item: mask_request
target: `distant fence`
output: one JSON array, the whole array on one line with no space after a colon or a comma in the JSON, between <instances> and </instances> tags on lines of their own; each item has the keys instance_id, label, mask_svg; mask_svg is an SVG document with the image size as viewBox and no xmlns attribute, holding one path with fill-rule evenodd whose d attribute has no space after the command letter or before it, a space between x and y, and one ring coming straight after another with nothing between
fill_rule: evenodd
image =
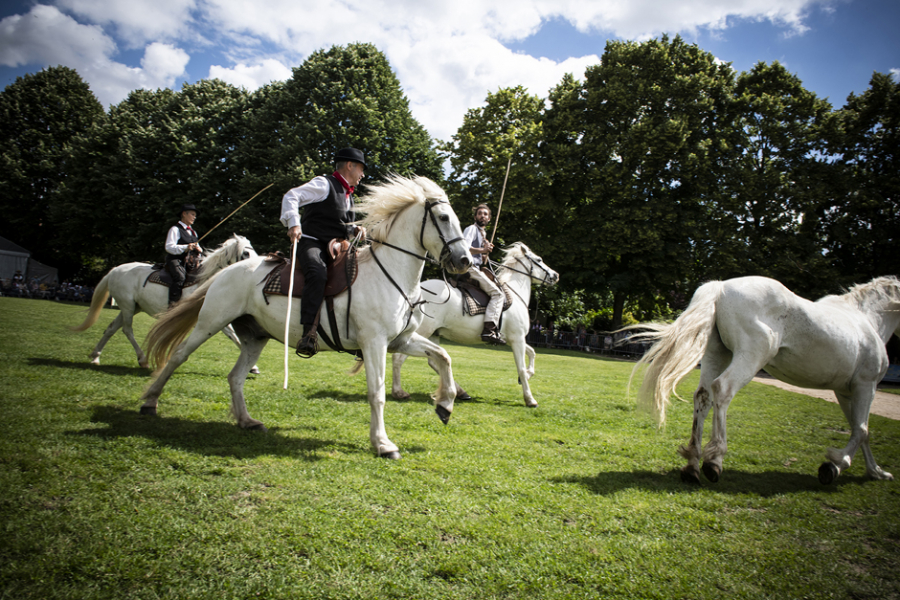
<instances>
[{"instance_id":1,"label":"distant fence","mask_svg":"<svg viewBox=\"0 0 900 600\"><path fill-rule=\"evenodd\" d=\"M533 347L563 349L630 358L640 358L650 346L649 342L628 343L629 334L598 334L542 330L532 329L526 337L527 343Z\"/></svg>"}]
</instances>

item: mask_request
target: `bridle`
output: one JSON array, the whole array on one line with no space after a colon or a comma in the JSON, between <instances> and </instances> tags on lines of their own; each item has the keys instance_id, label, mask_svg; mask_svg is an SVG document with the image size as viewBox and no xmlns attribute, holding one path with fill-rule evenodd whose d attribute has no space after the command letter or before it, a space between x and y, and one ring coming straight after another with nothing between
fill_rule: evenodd
<instances>
[{"instance_id":1,"label":"bridle","mask_svg":"<svg viewBox=\"0 0 900 600\"><path fill-rule=\"evenodd\" d=\"M525 275L542 285L548 285L552 278L550 272L542 263L538 258L530 253L526 253L524 258L528 258L530 262L530 266L525 265L519 257L515 258L516 263L522 266L523 269L528 268L528 273L503 264L491 261L495 268L502 268ZM539 267L544 272L543 276L539 277L534 274L535 266Z\"/></svg>"},{"instance_id":2,"label":"bridle","mask_svg":"<svg viewBox=\"0 0 900 600\"><path fill-rule=\"evenodd\" d=\"M432 209L439 204L450 204L447 200L440 199L432 202L426 201L424 205L424 211L420 233L419 244L425 254L420 255L386 242L373 239L371 241L391 248L436 265L441 266L446 256L450 254L450 246L465 239L462 235L448 241L440 227ZM429 257L427 249L424 245L424 233L429 216L442 242L442 248L438 260ZM410 306L410 313L407 324L416 306L426 303L424 299L413 302L391 276L382 264L375 253L374 245L370 247L370 252L377 265Z\"/></svg>"}]
</instances>

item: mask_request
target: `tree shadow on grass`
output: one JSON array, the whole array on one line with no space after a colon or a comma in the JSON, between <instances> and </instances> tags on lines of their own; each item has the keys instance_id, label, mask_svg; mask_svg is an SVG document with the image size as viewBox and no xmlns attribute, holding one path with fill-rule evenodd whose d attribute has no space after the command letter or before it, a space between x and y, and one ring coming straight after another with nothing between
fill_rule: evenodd
<instances>
[{"instance_id":1,"label":"tree shadow on grass","mask_svg":"<svg viewBox=\"0 0 900 600\"><path fill-rule=\"evenodd\" d=\"M90 421L106 426L72 432L71 435L96 437L107 440L126 438L142 438L154 441L162 446L208 456L223 456L237 458L253 458L261 456L275 456L296 458L313 462L324 457L319 452L325 449L338 449L343 452L354 453L361 451L357 446L331 440L301 438L285 435L277 428L270 428L267 433L243 430L235 424L211 421L197 421L176 417L154 416L142 416L131 410L125 410L116 406L97 406Z\"/></svg>"},{"instance_id":2,"label":"tree shadow on grass","mask_svg":"<svg viewBox=\"0 0 900 600\"><path fill-rule=\"evenodd\" d=\"M624 490L637 489L665 493L694 493L702 491L713 491L726 494L747 494L765 497L802 492L834 493L844 486L856 486L872 482L868 477L843 474L831 485L821 485L815 475L776 471L756 472L746 472L738 470L725 470L718 483L712 483L704 479L700 485L682 482L679 468L664 473L647 471L613 472L602 472L594 476L572 476L555 478L550 481L557 483L575 483L583 486L592 492L601 495L610 495Z\"/></svg>"}]
</instances>

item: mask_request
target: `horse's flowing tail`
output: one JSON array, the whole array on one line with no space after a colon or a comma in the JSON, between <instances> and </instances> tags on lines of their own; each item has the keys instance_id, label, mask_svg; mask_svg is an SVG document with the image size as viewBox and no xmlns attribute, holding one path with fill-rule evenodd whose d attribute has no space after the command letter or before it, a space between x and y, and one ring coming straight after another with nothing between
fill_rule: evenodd
<instances>
[{"instance_id":1,"label":"horse's flowing tail","mask_svg":"<svg viewBox=\"0 0 900 600\"><path fill-rule=\"evenodd\" d=\"M198 321L199 314L210 286L216 278L212 277L201 285L190 295L185 297L168 310L160 315L157 321L151 328L145 342L145 350L150 362L155 366L154 377L165 366L178 346L185 340Z\"/></svg>"},{"instance_id":2,"label":"horse's flowing tail","mask_svg":"<svg viewBox=\"0 0 900 600\"><path fill-rule=\"evenodd\" d=\"M689 306L673 324L649 324L639 326L650 331L634 337L655 340L654 344L644 355L634 368L632 376L643 366L647 366L637 397L638 407L653 413L660 427L665 424L666 410L670 396L675 394L676 385L695 368L704 353L716 322L716 303L720 296L723 288L722 282L715 281L702 285L695 293Z\"/></svg>"},{"instance_id":3,"label":"horse's flowing tail","mask_svg":"<svg viewBox=\"0 0 900 600\"><path fill-rule=\"evenodd\" d=\"M73 331L84 331L95 324L109 296L108 280L112 272L110 270L101 280L95 288L89 309L84 321L80 325L69 328Z\"/></svg>"}]
</instances>

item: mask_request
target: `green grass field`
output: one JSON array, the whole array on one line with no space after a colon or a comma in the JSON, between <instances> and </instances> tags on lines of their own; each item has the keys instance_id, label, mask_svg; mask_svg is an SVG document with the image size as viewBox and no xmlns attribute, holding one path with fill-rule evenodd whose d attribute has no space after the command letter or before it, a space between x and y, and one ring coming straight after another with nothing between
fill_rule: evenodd
<instances>
[{"instance_id":1,"label":"green grass field","mask_svg":"<svg viewBox=\"0 0 900 600\"><path fill-rule=\"evenodd\" d=\"M137 414L149 372L138 367L131 347L120 333L108 344L98 368L87 357L116 311L106 310L93 330L75 334L66 327L82 322L84 306L0 297L0 599L95 598L313 599L674 598L900 598L900 483L866 480L862 457L829 488L815 479L827 446L844 446L849 431L837 405L754 383L743 390L729 408L729 451L720 483L691 487L680 482L677 446L688 441L692 406L675 401L662 432L625 397L631 364L578 353L539 350L533 388L540 407L525 408L509 350L448 346L457 378L476 400L458 403L448 427L435 416L430 398L437 381L423 360L408 360L403 381L412 399L387 402L387 431L404 455L401 461L378 460L370 450L364 376L347 377L353 358L328 352L306 361L292 356L289 391L282 391L283 346L270 342L246 388L250 413L267 424L269 434L240 431L231 421L226 376L238 352L221 334L206 344L174 375L160 401L158 418ZM881 466L900 477L900 423L872 415L872 449ZM142 342L152 321L142 314L135 330ZM687 398L697 381L694 373L679 390Z\"/></svg>"}]
</instances>

